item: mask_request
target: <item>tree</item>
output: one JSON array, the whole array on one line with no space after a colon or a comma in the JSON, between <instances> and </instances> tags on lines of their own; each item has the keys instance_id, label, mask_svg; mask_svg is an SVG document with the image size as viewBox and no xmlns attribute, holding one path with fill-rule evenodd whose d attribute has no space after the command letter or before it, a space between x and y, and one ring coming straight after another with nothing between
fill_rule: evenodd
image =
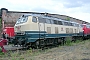
<instances>
[{"instance_id":1,"label":"tree","mask_svg":"<svg viewBox=\"0 0 90 60\"><path fill-rule=\"evenodd\" d=\"M68 17L67 16L66 20L70 21L70 18Z\"/></svg>"}]
</instances>

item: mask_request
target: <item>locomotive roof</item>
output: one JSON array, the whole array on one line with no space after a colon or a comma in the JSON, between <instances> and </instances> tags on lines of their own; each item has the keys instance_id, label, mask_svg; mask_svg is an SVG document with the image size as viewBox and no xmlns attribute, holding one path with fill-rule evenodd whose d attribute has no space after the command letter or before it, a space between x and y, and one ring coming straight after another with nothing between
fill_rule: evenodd
<instances>
[{"instance_id":1,"label":"locomotive roof","mask_svg":"<svg viewBox=\"0 0 90 60\"><path fill-rule=\"evenodd\" d=\"M53 17L40 14L25 14L22 16L32 16L41 17L49 19L58 20L59 21L68 22L76 24L80 24L79 23L70 21L66 21L63 19Z\"/></svg>"}]
</instances>

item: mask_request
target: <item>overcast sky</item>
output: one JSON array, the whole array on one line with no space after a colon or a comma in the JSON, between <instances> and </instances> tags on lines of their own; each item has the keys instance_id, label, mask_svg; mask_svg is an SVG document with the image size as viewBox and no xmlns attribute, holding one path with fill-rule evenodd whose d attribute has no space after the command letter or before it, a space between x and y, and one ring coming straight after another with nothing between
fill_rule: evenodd
<instances>
[{"instance_id":1,"label":"overcast sky","mask_svg":"<svg viewBox=\"0 0 90 60\"><path fill-rule=\"evenodd\" d=\"M90 22L90 0L0 0L0 8L6 8L10 11L17 11L32 12L45 12L53 14L56 14L65 15L79 19L89 22Z\"/></svg>"}]
</instances>

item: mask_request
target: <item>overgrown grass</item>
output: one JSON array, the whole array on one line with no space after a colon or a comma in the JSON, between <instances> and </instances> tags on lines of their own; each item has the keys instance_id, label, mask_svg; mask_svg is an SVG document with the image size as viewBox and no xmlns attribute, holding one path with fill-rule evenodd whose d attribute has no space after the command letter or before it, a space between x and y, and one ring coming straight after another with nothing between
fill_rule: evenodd
<instances>
[{"instance_id":1,"label":"overgrown grass","mask_svg":"<svg viewBox=\"0 0 90 60\"><path fill-rule=\"evenodd\" d=\"M6 53L4 53L0 51L0 56L4 55Z\"/></svg>"},{"instance_id":2,"label":"overgrown grass","mask_svg":"<svg viewBox=\"0 0 90 60\"><path fill-rule=\"evenodd\" d=\"M7 56L7 60L9 57L9 60L35 60L35 56L45 53L51 52L50 51L50 49L46 49L42 51L42 50L39 49L37 50L36 51L31 48L30 49L23 52L22 52L18 50L15 52L9 51L9 52L5 54L1 52L0 51L0 58L2 55L3 60L5 56L6 58ZM81 43L81 40L76 40L76 42L72 42L70 41L72 40L68 39L67 38L65 46L71 46L75 44ZM84 43L87 41L82 41ZM0 50L1 51L1 48Z\"/></svg>"},{"instance_id":3,"label":"overgrown grass","mask_svg":"<svg viewBox=\"0 0 90 60\"><path fill-rule=\"evenodd\" d=\"M5 54L3 53L2 50L0 46L0 56L3 55Z\"/></svg>"},{"instance_id":4,"label":"overgrown grass","mask_svg":"<svg viewBox=\"0 0 90 60\"><path fill-rule=\"evenodd\" d=\"M65 46L71 46L75 44L80 43L82 40L71 41L68 37L65 44Z\"/></svg>"},{"instance_id":5,"label":"overgrown grass","mask_svg":"<svg viewBox=\"0 0 90 60\"><path fill-rule=\"evenodd\" d=\"M7 51L9 52L3 55L0 56L4 59L4 57L7 57L7 60L9 57L9 60L36 60L34 58L34 56L36 56L40 54L46 52L41 50L42 49L34 50L30 48L29 50L24 51L20 51L18 50L14 52L12 51ZM26 57L27 57L27 58L26 59ZM29 58L30 59L28 59L28 58Z\"/></svg>"}]
</instances>

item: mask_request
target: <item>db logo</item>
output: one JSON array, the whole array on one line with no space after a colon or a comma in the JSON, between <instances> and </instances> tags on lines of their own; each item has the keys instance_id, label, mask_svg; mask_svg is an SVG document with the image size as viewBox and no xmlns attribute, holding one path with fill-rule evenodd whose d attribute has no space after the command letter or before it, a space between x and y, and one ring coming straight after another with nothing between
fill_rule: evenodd
<instances>
[{"instance_id":1,"label":"db logo","mask_svg":"<svg viewBox=\"0 0 90 60\"><path fill-rule=\"evenodd\" d=\"M63 28L61 28L61 31L63 31Z\"/></svg>"}]
</instances>

